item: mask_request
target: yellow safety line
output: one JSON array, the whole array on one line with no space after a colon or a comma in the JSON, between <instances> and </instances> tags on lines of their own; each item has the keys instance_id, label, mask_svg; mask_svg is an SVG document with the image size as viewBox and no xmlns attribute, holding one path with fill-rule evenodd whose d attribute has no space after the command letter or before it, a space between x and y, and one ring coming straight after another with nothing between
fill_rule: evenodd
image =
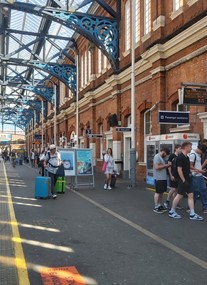
<instances>
[{"instance_id":1,"label":"yellow safety line","mask_svg":"<svg viewBox=\"0 0 207 285\"><path fill-rule=\"evenodd\" d=\"M14 242L15 263L16 265L17 271L18 273L19 285L30 285L28 274L28 272L26 263L23 250L20 236L17 221L15 215L14 209L11 196L11 193L7 176L6 171L5 165L3 163L3 167L5 178L5 183L7 191L8 199L8 207L10 215L12 232L13 236L12 240L14 241L14 237L15 238L19 240L19 242Z\"/></svg>"},{"instance_id":2,"label":"yellow safety line","mask_svg":"<svg viewBox=\"0 0 207 285\"><path fill-rule=\"evenodd\" d=\"M155 192L155 189L154 188L146 187L146 191L147 190Z\"/></svg>"}]
</instances>

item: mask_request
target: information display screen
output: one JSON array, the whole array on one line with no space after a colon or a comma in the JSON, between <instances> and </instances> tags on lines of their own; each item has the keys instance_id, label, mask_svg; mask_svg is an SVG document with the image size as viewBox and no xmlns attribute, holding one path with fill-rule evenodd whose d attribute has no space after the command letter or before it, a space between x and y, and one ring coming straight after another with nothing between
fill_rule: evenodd
<instances>
[{"instance_id":1,"label":"information display screen","mask_svg":"<svg viewBox=\"0 0 207 285\"><path fill-rule=\"evenodd\" d=\"M183 104L198 105L207 105L207 89L197 88L186 88L185 86L184 90L183 99Z\"/></svg>"}]
</instances>

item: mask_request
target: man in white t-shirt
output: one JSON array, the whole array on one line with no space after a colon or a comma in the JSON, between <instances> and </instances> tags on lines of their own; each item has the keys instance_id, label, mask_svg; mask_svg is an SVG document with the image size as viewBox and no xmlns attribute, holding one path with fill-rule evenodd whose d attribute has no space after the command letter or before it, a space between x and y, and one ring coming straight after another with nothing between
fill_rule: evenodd
<instances>
[{"instance_id":1,"label":"man in white t-shirt","mask_svg":"<svg viewBox=\"0 0 207 285\"><path fill-rule=\"evenodd\" d=\"M190 161L190 167L192 175L191 187L192 187L194 194L194 204L199 194L202 203L203 213L207 214L207 190L205 181L203 175L206 171L206 169L202 169L201 158L202 154L204 154L206 150L206 146L201 144L194 150L193 149L189 155Z\"/></svg>"},{"instance_id":2,"label":"man in white t-shirt","mask_svg":"<svg viewBox=\"0 0 207 285\"><path fill-rule=\"evenodd\" d=\"M45 168L48 172L48 176L51 177L51 192L53 199L56 199L57 196L55 192L55 185L58 177L57 174L58 167L60 166L61 162L60 154L57 150L56 146L53 144L51 144L50 147L50 151L48 152L47 153L45 157L44 164Z\"/></svg>"}]
</instances>

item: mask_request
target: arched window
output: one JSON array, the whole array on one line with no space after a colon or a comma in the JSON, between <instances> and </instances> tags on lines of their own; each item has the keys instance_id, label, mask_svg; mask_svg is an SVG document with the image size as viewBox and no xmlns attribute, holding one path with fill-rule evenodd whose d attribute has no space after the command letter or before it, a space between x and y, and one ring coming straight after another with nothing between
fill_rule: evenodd
<instances>
[{"instance_id":1,"label":"arched window","mask_svg":"<svg viewBox=\"0 0 207 285\"><path fill-rule=\"evenodd\" d=\"M144 3L144 35L146 35L150 33L151 29L151 0L145 0Z\"/></svg>"},{"instance_id":2,"label":"arched window","mask_svg":"<svg viewBox=\"0 0 207 285\"><path fill-rule=\"evenodd\" d=\"M103 157L103 139L104 138L100 139L100 149L99 153L100 155L100 159L104 158ZM99 134L103 134L103 124L100 124L99 127Z\"/></svg>"},{"instance_id":3,"label":"arched window","mask_svg":"<svg viewBox=\"0 0 207 285\"><path fill-rule=\"evenodd\" d=\"M140 0L136 0L135 5L136 5L135 10L135 41L137 44L140 40Z\"/></svg>"},{"instance_id":4,"label":"arched window","mask_svg":"<svg viewBox=\"0 0 207 285\"><path fill-rule=\"evenodd\" d=\"M85 74L84 79L84 84L87 85L88 81L88 50L86 50L84 56L84 76Z\"/></svg>"},{"instance_id":5,"label":"arched window","mask_svg":"<svg viewBox=\"0 0 207 285\"><path fill-rule=\"evenodd\" d=\"M102 53L100 49L98 49L98 74L101 74L102 68Z\"/></svg>"},{"instance_id":6,"label":"arched window","mask_svg":"<svg viewBox=\"0 0 207 285\"><path fill-rule=\"evenodd\" d=\"M130 114L127 118L127 127L131 127L131 116Z\"/></svg>"},{"instance_id":7,"label":"arched window","mask_svg":"<svg viewBox=\"0 0 207 285\"><path fill-rule=\"evenodd\" d=\"M173 11L176 11L180 9L183 5L183 0L173 0Z\"/></svg>"},{"instance_id":8,"label":"arched window","mask_svg":"<svg viewBox=\"0 0 207 285\"><path fill-rule=\"evenodd\" d=\"M131 41L131 20L130 11L131 13L130 8L130 2L132 1L128 0L125 5L125 49L126 51L130 49Z\"/></svg>"}]
</instances>

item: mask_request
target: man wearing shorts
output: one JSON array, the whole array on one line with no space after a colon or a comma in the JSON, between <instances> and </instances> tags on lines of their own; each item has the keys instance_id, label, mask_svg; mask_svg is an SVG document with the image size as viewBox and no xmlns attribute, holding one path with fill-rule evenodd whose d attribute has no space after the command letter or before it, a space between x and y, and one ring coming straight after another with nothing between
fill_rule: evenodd
<instances>
[{"instance_id":1,"label":"man wearing shorts","mask_svg":"<svg viewBox=\"0 0 207 285\"><path fill-rule=\"evenodd\" d=\"M177 162L178 182L178 192L176 196L173 201L171 210L169 212L169 217L176 219L181 219L181 216L175 212L176 207L185 194L187 194L188 200L188 204L190 211L190 217L189 215L190 220L202 221L203 217L200 216L195 213L194 208L194 200L193 191L191 187L190 166L190 162L188 154L191 152L192 148L192 143L187 141L182 144L181 148L182 150L181 154L178 155Z\"/></svg>"},{"instance_id":2,"label":"man wearing shorts","mask_svg":"<svg viewBox=\"0 0 207 285\"><path fill-rule=\"evenodd\" d=\"M163 213L166 211L162 205L162 203L163 193L167 191L167 173L166 169L170 166L168 163L167 164L164 158L170 153L169 149L165 148L164 148L160 150L160 152L155 155L153 161L153 176L155 180L155 187L154 202L154 206L155 204L153 211L156 213Z\"/></svg>"},{"instance_id":3,"label":"man wearing shorts","mask_svg":"<svg viewBox=\"0 0 207 285\"><path fill-rule=\"evenodd\" d=\"M175 176L174 169L174 165L176 162L177 157L181 152L181 145L177 144L175 147L175 152L170 155L168 161L168 162L170 165L170 167L168 168L170 179L170 190L168 193L166 201L164 204L165 209L171 210L170 209L170 199L172 202L177 193L178 182L176 177Z\"/></svg>"}]
</instances>

